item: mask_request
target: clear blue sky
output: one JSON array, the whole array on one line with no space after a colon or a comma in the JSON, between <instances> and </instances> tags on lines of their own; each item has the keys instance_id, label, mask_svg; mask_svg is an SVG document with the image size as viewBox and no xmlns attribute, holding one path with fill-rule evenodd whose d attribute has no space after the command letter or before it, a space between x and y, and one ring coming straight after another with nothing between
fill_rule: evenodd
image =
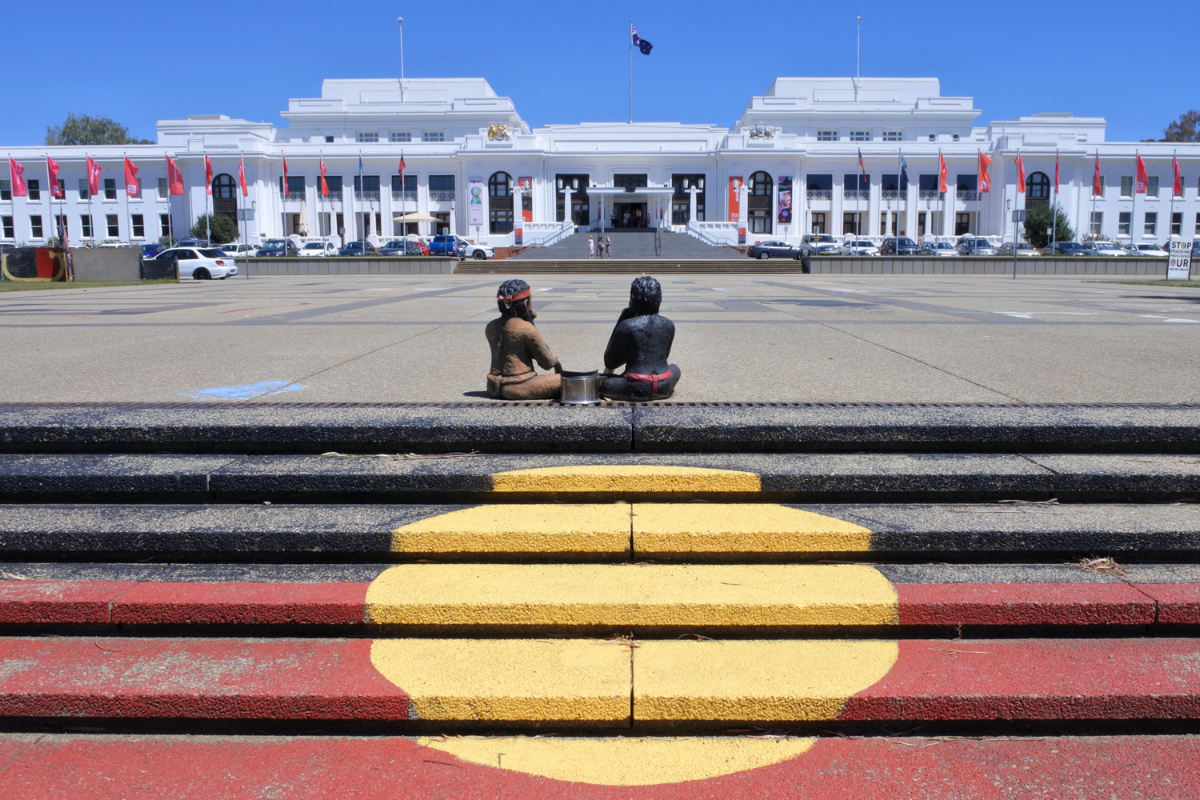
<instances>
[{"instance_id":1,"label":"clear blue sky","mask_svg":"<svg viewBox=\"0 0 1200 800\"><path fill-rule=\"evenodd\" d=\"M723 2L617 4L602 2L383 2L379 0L266 2L213 0L191 3L64 1L56 4L14 3L4 13L6 56L0 92L0 146L41 144L47 125L62 121L68 111L108 116L128 125L135 136L153 139L155 120L217 112L278 125L288 97L318 97L323 78L390 78L399 76L398 15L405 16L405 64L407 77L482 76L502 95L510 96L529 125L627 119L628 18L655 47L650 57L634 52L636 120L730 124L778 76L853 76L855 65L855 15L862 15L862 76L938 77L944 94L974 96L980 123L1042 111L1065 111L1107 118L1109 141L1158 138L1163 128L1187 109L1200 107L1200 45L1197 0L1146 0L1136 3L1107 0L1019 0L1006 4L914 0L904 3L863 0L852 3Z\"/></svg>"}]
</instances>

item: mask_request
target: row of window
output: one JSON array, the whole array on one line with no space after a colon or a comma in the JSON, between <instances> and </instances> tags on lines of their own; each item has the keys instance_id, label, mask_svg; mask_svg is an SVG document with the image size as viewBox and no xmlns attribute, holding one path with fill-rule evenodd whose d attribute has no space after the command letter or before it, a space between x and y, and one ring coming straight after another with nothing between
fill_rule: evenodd
<instances>
[{"instance_id":1,"label":"row of window","mask_svg":"<svg viewBox=\"0 0 1200 800\"><path fill-rule=\"evenodd\" d=\"M388 133L387 141L393 143L408 143L413 141L411 131L393 131ZM379 132L358 131L356 137L357 143L377 143L381 141ZM445 131L421 131L421 142L445 142ZM333 136L326 136L326 142L332 142Z\"/></svg>"},{"instance_id":2,"label":"row of window","mask_svg":"<svg viewBox=\"0 0 1200 800\"><path fill-rule=\"evenodd\" d=\"M873 141L873 132L869 130L850 130L848 134L848 140L854 142L868 142ZM817 130L817 141L824 142L836 142L841 140L841 130ZM904 141L904 131L882 131L880 140L886 142L899 142ZM937 134L928 134L928 141L937 142ZM952 134L952 141L956 142L960 141L960 134Z\"/></svg>"},{"instance_id":3,"label":"row of window","mask_svg":"<svg viewBox=\"0 0 1200 800\"><path fill-rule=\"evenodd\" d=\"M42 215L29 215L30 239L45 239L45 228ZM130 225L133 239L145 239L145 216L141 214L130 214ZM118 214L107 214L105 218L106 237L116 239L121 237L119 218ZM8 215L0 217L0 230L4 239L13 240L15 236L14 217ZM94 237L92 215L80 215L79 235L86 240ZM50 222L52 226L51 235L61 237L63 227L69 224L67 215L54 215ZM170 214L160 214L159 219L161 235L168 236L174 234ZM68 243L74 238L74 234L68 229Z\"/></svg>"},{"instance_id":4,"label":"row of window","mask_svg":"<svg viewBox=\"0 0 1200 800\"><path fill-rule=\"evenodd\" d=\"M435 201L449 201L454 199L455 191L455 175L429 175L427 183L431 199ZM401 193L415 197L418 187L418 176L410 174L391 176L391 190L395 196ZM381 175L353 175L353 188L356 193L373 193L377 196L381 189ZM307 176L289 175L287 181L287 195L291 198L299 199L305 195ZM332 198L341 198L343 190L343 176L326 175L325 180ZM313 176L312 180L315 186L320 187L320 176ZM214 196L219 193L214 180ZM282 176L279 186L282 190Z\"/></svg>"},{"instance_id":5,"label":"row of window","mask_svg":"<svg viewBox=\"0 0 1200 800\"><path fill-rule=\"evenodd\" d=\"M1148 237L1158 237L1158 212L1145 212L1143 220L1143 236ZM1133 223L1133 217L1132 212L1118 212L1118 235L1125 236L1130 235ZM1176 212L1171 215L1169 236L1182 236L1183 218L1183 212ZM1102 234L1104 212L1091 212L1090 217L1090 232L1094 235ZM1196 214L1194 235L1200 235L1200 214Z\"/></svg>"}]
</instances>

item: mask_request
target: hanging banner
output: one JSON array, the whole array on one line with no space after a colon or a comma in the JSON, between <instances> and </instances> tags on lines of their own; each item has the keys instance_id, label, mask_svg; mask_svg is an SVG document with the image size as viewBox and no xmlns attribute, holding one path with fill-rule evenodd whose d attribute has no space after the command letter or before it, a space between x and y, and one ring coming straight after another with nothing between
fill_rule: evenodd
<instances>
[{"instance_id":1,"label":"hanging banner","mask_svg":"<svg viewBox=\"0 0 1200 800\"><path fill-rule=\"evenodd\" d=\"M481 226L484 224L483 201L484 183L482 178L470 178L468 189L468 224L472 226Z\"/></svg>"},{"instance_id":2,"label":"hanging banner","mask_svg":"<svg viewBox=\"0 0 1200 800\"><path fill-rule=\"evenodd\" d=\"M522 213L520 217L524 222L533 222L532 195L532 177L518 177L518 184L521 188L521 207Z\"/></svg>"},{"instance_id":3,"label":"hanging banner","mask_svg":"<svg viewBox=\"0 0 1200 800\"><path fill-rule=\"evenodd\" d=\"M778 190L778 222L781 224L789 224L793 221L792 180L792 176L780 176Z\"/></svg>"},{"instance_id":4,"label":"hanging banner","mask_svg":"<svg viewBox=\"0 0 1200 800\"><path fill-rule=\"evenodd\" d=\"M729 182L728 221L735 222L740 220L740 191L742 184L742 178L740 177L730 177Z\"/></svg>"}]
</instances>

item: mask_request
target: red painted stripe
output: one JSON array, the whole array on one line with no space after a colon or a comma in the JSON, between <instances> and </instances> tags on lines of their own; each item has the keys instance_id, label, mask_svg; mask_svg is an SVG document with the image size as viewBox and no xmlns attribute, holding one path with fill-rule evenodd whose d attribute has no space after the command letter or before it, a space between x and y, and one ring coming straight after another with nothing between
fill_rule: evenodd
<instances>
[{"instance_id":1,"label":"red painted stripe","mask_svg":"<svg viewBox=\"0 0 1200 800\"><path fill-rule=\"evenodd\" d=\"M0 581L0 623L11 624L58 623L108 623L110 619L110 602L133 586L132 582L12 581Z\"/></svg>"},{"instance_id":2,"label":"red painted stripe","mask_svg":"<svg viewBox=\"0 0 1200 800\"><path fill-rule=\"evenodd\" d=\"M989 583L985 584L897 584L900 625L1151 625L1155 620L1155 603L1150 597L1127 584L1044 584ZM1200 609L1200 592L1194 601Z\"/></svg>"},{"instance_id":3,"label":"red painted stripe","mask_svg":"<svg viewBox=\"0 0 1200 800\"><path fill-rule=\"evenodd\" d=\"M263 797L284 797L294 800L352 796L360 800L520 798L524 800L643 800L729 800L733 798L790 798L810 800L944 800L1016 798L1132 798L1170 800L1200 796L1200 739L1185 737L1026 738L998 740L888 738L820 740L810 751L786 762L721 777L670 785L619 787L569 783L473 764L402 738L344 738L104 737L54 736L42 738L0 773L6 800L43 800L54 796L104 800L134 797L170 797L179 800L258 800Z\"/></svg>"},{"instance_id":4,"label":"red painted stripe","mask_svg":"<svg viewBox=\"0 0 1200 800\"><path fill-rule=\"evenodd\" d=\"M847 720L957 720L1002 719L1027 720L1098 719L1183 719L1200 717L1200 639L1159 639L921 640L901 640L898 662L882 680L851 698L839 719Z\"/></svg>"},{"instance_id":5,"label":"red painted stripe","mask_svg":"<svg viewBox=\"0 0 1200 800\"><path fill-rule=\"evenodd\" d=\"M1149 595L1158 603L1158 622L1162 624L1183 624L1200 625L1200 585L1194 584L1149 584L1136 587Z\"/></svg>"},{"instance_id":6,"label":"red painted stripe","mask_svg":"<svg viewBox=\"0 0 1200 800\"><path fill-rule=\"evenodd\" d=\"M121 596L113 605L113 622L135 624L359 624L365 622L365 600L368 583L197 583L148 582L139 584Z\"/></svg>"},{"instance_id":7,"label":"red painted stripe","mask_svg":"<svg viewBox=\"0 0 1200 800\"><path fill-rule=\"evenodd\" d=\"M66 637L62 638L0 638L0 716L245 718L280 719L407 719L410 713L407 695L381 676L370 664L370 640L321 640L150 639Z\"/></svg>"}]
</instances>

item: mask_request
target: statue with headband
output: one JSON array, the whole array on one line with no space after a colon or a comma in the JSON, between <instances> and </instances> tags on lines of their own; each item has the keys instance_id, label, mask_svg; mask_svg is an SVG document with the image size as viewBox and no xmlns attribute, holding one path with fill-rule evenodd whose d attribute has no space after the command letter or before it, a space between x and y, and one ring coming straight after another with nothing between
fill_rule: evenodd
<instances>
[{"instance_id":1,"label":"statue with headband","mask_svg":"<svg viewBox=\"0 0 1200 800\"><path fill-rule=\"evenodd\" d=\"M608 343L604 356L605 369L610 372L623 365L626 371L620 375L607 374L599 389L600 396L615 400L642 401L670 398L681 375L679 367L668 362L675 331L674 322L658 314L662 296L661 286L654 277L643 275L635 280L631 287L629 306L623 310Z\"/></svg>"},{"instance_id":2,"label":"statue with headband","mask_svg":"<svg viewBox=\"0 0 1200 800\"><path fill-rule=\"evenodd\" d=\"M500 284L497 296L500 317L487 324L485 332L491 351L491 368L487 376L487 393L494 399L517 400L557 399L561 392L561 365L558 359L548 348L534 324L535 314L532 306L531 289L524 280L512 279ZM536 374L534 363L547 370L554 369L552 374Z\"/></svg>"}]
</instances>

